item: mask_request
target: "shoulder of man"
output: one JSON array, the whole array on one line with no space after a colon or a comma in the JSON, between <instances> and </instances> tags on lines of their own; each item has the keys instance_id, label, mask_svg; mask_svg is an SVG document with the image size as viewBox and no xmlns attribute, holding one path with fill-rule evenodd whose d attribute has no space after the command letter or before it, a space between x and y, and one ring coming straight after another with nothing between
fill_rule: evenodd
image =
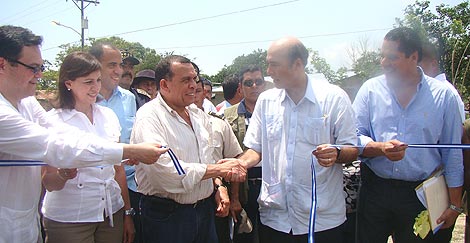
<instances>
[{"instance_id":1,"label":"shoulder of man","mask_svg":"<svg viewBox=\"0 0 470 243\"><path fill-rule=\"evenodd\" d=\"M218 118L222 120L224 120L224 114L218 114L212 111L209 111L208 114L214 117Z\"/></svg>"},{"instance_id":2,"label":"shoulder of man","mask_svg":"<svg viewBox=\"0 0 470 243\"><path fill-rule=\"evenodd\" d=\"M224 114L226 120L230 123L232 123L238 116L238 108L240 104L241 103L238 103L225 109Z\"/></svg>"}]
</instances>

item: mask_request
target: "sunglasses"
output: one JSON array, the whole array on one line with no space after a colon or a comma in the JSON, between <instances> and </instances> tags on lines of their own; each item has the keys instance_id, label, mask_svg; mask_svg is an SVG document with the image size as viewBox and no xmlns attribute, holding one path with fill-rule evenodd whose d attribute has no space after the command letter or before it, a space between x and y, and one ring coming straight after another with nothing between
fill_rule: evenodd
<instances>
[{"instance_id":1,"label":"sunglasses","mask_svg":"<svg viewBox=\"0 0 470 243\"><path fill-rule=\"evenodd\" d=\"M19 64L29 69L34 73L32 74L38 74L39 72L43 72L45 71L45 67L44 65L36 66L31 66L17 60L9 59L10 58L5 58L8 62Z\"/></svg>"},{"instance_id":2,"label":"sunglasses","mask_svg":"<svg viewBox=\"0 0 470 243\"><path fill-rule=\"evenodd\" d=\"M257 86L262 86L260 85L264 84L265 81L262 79L259 79L255 80L245 80L243 81L243 85L247 87L252 87L255 83L256 85Z\"/></svg>"}]
</instances>

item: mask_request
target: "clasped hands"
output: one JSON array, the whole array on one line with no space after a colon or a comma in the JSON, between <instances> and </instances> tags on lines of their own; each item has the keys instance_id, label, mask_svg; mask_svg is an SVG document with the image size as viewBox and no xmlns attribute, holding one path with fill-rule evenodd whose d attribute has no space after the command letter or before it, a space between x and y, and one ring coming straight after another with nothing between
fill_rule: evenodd
<instances>
[{"instance_id":1,"label":"clasped hands","mask_svg":"<svg viewBox=\"0 0 470 243\"><path fill-rule=\"evenodd\" d=\"M242 160L233 158L226 158L218 161L217 163L222 173L222 175L225 181L236 182L244 182L246 178L247 172L246 164Z\"/></svg>"}]
</instances>

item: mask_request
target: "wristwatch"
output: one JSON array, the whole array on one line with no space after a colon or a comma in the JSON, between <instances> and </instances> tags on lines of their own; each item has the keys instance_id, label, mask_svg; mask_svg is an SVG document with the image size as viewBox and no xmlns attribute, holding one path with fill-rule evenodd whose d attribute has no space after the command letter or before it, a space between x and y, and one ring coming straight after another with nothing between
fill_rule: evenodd
<instances>
[{"instance_id":1,"label":"wristwatch","mask_svg":"<svg viewBox=\"0 0 470 243\"><path fill-rule=\"evenodd\" d=\"M227 188L224 184L220 184L219 186L219 184L215 184L214 190L216 191L220 188L218 187L223 187Z\"/></svg>"},{"instance_id":2,"label":"wristwatch","mask_svg":"<svg viewBox=\"0 0 470 243\"><path fill-rule=\"evenodd\" d=\"M454 211L458 212L459 214L463 213L464 209L462 207L458 207L452 204L450 204L449 208Z\"/></svg>"},{"instance_id":3,"label":"wristwatch","mask_svg":"<svg viewBox=\"0 0 470 243\"><path fill-rule=\"evenodd\" d=\"M132 208L129 209L124 211L124 215L127 216L134 216L135 214L135 210Z\"/></svg>"},{"instance_id":4,"label":"wristwatch","mask_svg":"<svg viewBox=\"0 0 470 243\"><path fill-rule=\"evenodd\" d=\"M340 162L341 147L337 146L334 148L336 148L337 154L336 162Z\"/></svg>"}]
</instances>

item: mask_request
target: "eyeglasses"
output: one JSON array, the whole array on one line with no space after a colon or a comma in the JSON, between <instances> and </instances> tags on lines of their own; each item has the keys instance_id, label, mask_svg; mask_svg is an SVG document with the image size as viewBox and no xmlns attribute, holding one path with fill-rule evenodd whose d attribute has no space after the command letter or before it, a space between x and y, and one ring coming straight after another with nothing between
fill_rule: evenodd
<instances>
[{"instance_id":1,"label":"eyeglasses","mask_svg":"<svg viewBox=\"0 0 470 243\"><path fill-rule=\"evenodd\" d=\"M45 71L45 67L44 65L36 66L31 66L17 60L9 59L10 58L5 58L8 62L19 64L29 69L34 73L32 74L38 74L39 72L43 72Z\"/></svg>"},{"instance_id":2,"label":"eyeglasses","mask_svg":"<svg viewBox=\"0 0 470 243\"><path fill-rule=\"evenodd\" d=\"M256 80L245 80L243 81L243 85L247 87L251 87L255 84L257 85L255 86L260 86L264 84L265 81L262 79L258 79Z\"/></svg>"}]
</instances>

